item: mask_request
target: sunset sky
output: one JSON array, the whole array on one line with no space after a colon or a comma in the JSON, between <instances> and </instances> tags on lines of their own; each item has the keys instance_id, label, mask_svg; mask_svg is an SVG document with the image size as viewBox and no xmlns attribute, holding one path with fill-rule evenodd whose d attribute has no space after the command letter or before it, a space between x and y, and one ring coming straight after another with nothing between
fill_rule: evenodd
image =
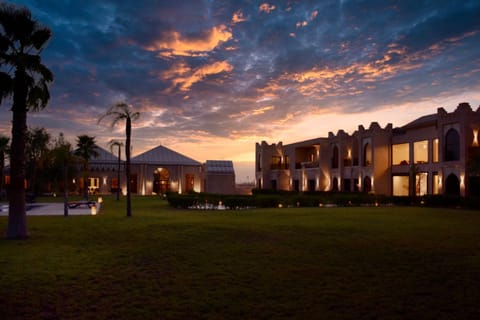
<instances>
[{"instance_id":1,"label":"sunset sky","mask_svg":"<svg viewBox=\"0 0 480 320\"><path fill-rule=\"evenodd\" d=\"M42 54L43 61L55 74L49 106L43 111L29 116L29 125L45 127L55 137L62 131L72 143L79 134L94 135L99 145L105 148L108 140L124 138L124 126L111 130L107 124L100 125L96 122L113 102L125 100L142 116L134 125L132 139L134 156L160 144L197 160L234 160L238 181L254 180L254 143L263 141L289 143L323 136L341 129L351 133L361 125L367 126L375 120L383 127L389 123L398 127L426 114L436 113L438 106L452 112L460 102L469 102L475 110L480 103L480 1L431 0L373 1L225 1L207 0L155 1L85 0L79 1L32 0L12 2L28 6L38 21L52 29L54 37ZM0 107L0 133L9 135L11 116L7 103Z\"/></svg>"}]
</instances>

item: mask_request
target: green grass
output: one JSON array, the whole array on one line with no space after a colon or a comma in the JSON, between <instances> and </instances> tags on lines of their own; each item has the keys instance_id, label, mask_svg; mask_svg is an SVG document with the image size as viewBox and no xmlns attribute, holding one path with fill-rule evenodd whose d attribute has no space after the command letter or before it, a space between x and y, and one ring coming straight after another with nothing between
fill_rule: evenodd
<instances>
[{"instance_id":1,"label":"green grass","mask_svg":"<svg viewBox=\"0 0 480 320\"><path fill-rule=\"evenodd\" d=\"M413 208L322 208L269 209L242 211L188 211L172 209L165 202L155 198L133 198L133 218L125 218L124 202L108 198L99 216L41 217L28 217L30 239L23 241L0 240L0 318L5 319L335 319L472 319L480 317L480 218L479 212L443 209ZM5 231L7 218L0 217L0 228Z\"/></svg>"}]
</instances>

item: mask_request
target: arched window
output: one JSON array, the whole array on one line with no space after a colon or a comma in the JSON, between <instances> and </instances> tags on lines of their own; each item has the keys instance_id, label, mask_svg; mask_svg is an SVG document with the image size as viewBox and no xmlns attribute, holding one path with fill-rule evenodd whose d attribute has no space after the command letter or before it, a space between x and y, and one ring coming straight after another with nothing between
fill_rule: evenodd
<instances>
[{"instance_id":1,"label":"arched window","mask_svg":"<svg viewBox=\"0 0 480 320\"><path fill-rule=\"evenodd\" d=\"M460 195L460 184L459 180L456 175L452 174L450 174L447 178L445 184L446 184L445 193L448 195Z\"/></svg>"},{"instance_id":2,"label":"arched window","mask_svg":"<svg viewBox=\"0 0 480 320\"><path fill-rule=\"evenodd\" d=\"M453 128L448 130L446 135L445 138L445 161L456 161L460 160L460 140L458 132L454 129Z\"/></svg>"},{"instance_id":3,"label":"arched window","mask_svg":"<svg viewBox=\"0 0 480 320\"><path fill-rule=\"evenodd\" d=\"M371 184L371 180L370 177L366 176L365 178L364 176L363 183L363 192L368 193L369 191L370 193L372 188Z\"/></svg>"},{"instance_id":4,"label":"arched window","mask_svg":"<svg viewBox=\"0 0 480 320\"><path fill-rule=\"evenodd\" d=\"M368 166L372 164L372 156L371 147L370 143L366 143L363 150L363 166Z\"/></svg>"},{"instance_id":5,"label":"arched window","mask_svg":"<svg viewBox=\"0 0 480 320\"><path fill-rule=\"evenodd\" d=\"M333 180L333 182L332 191L336 192L339 191L338 183L338 179L335 177Z\"/></svg>"},{"instance_id":6,"label":"arched window","mask_svg":"<svg viewBox=\"0 0 480 320\"><path fill-rule=\"evenodd\" d=\"M357 139L354 139L352 146L352 154L353 166L358 166L359 164L359 144Z\"/></svg>"},{"instance_id":7,"label":"arched window","mask_svg":"<svg viewBox=\"0 0 480 320\"><path fill-rule=\"evenodd\" d=\"M339 164L339 151L337 146L334 146L333 150L332 159L332 168L338 168Z\"/></svg>"}]
</instances>

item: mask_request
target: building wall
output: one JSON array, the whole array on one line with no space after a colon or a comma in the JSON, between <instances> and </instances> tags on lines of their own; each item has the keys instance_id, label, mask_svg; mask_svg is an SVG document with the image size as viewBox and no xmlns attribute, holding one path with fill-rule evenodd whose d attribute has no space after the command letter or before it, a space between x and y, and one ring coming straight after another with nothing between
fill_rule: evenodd
<instances>
[{"instance_id":1,"label":"building wall","mask_svg":"<svg viewBox=\"0 0 480 320\"><path fill-rule=\"evenodd\" d=\"M204 192L210 193L223 194L236 194L235 178L235 174L207 173L204 178L205 187L204 188Z\"/></svg>"},{"instance_id":2,"label":"building wall","mask_svg":"<svg viewBox=\"0 0 480 320\"><path fill-rule=\"evenodd\" d=\"M372 122L368 130L361 126L351 135L340 129L335 135L331 131L327 138L320 138L284 145L280 142L276 144L268 144L264 141L260 144L256 143L256 168L257 188L286 190L307 191L313 190L354 192L359 191L390 195L394 194L417 195L452 192L452 188L446 186L447 182L458 180L460 195L464 196L474 191L480 193L478 190L469 190L469 181L480 181L480 172L468 172L468 160L472 153L479 148L480 108L475 111L466 103L460 103L454 112L449 113L440 107L435 114L419 118L402 127L394 129L390 123L382 129L377 122ZM446 159L446 134L453 129L458 133L458 139L459 159L451 160ZM398 154L397 147L402 144L407 145L408 157L399 163L393 163ZM289 163L285 163L285 158L289 158Z\"/></svg>"}]
</instances>

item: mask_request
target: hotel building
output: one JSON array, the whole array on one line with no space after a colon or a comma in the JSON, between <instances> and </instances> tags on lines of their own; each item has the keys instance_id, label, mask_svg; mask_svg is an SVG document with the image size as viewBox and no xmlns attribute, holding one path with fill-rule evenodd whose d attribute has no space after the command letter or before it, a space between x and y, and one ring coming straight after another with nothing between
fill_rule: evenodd
<instances>
[{"instance_id":1,"label":"hotel building","mask_svg":"<svg viewBox=\"0 0 480 320\"><path fill-rule=\"evenodd\" d=\"M464 196L480 195L479 149L480 106L475 112L468 103L460 103L453 112L449 113L443 108L439 108L436 113L421 117L401 127L393 128L391 123L383 127L373 121L367 129L361 125L351 135L340 129L336 134L330 132L328 136L284 145L280 142L275 144L269 144L264 141L256 144L256 187L261 189L285 190L302 192L313 191L366 192L388 195L399 196L435 194L448 194Z\"/></svg>"}]
</instances>

